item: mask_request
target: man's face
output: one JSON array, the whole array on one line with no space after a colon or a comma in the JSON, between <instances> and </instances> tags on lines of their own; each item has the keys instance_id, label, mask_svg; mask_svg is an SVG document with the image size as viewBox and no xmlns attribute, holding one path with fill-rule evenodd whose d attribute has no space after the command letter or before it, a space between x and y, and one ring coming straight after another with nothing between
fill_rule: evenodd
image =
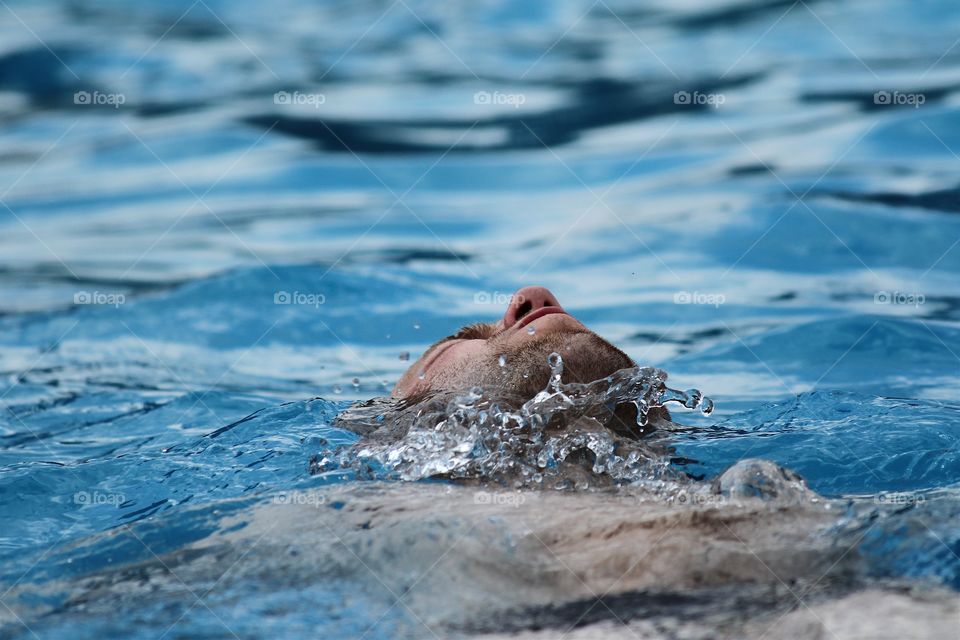
<instances>
[{"instance_id":1,"label":"man's face","mask_svg":"<svg viewBox=\"0 0 960 640\"><path fill-rule=\"evenodd\" d=\"M634 366L630 358L565 312L551 292L544 287L525 287L515 293L502 318L495 323L470 325L431 346L403 375L393 391L393 397L405 398L427 392L460 391L479 386L489 391L495 389L510 395L529 398L546 387L550 371L547 360L550 353L557 352L562 356L564 364L563 382L592 382L621 369Z\"/></svg>"}]
</instances>

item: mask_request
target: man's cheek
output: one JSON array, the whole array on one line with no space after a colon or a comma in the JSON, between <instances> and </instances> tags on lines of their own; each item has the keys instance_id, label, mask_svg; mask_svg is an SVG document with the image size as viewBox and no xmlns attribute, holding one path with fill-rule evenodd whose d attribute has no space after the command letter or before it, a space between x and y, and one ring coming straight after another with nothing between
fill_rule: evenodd
<instances>
[{"instance_id":1,"label":"man's cheek","mask_svg":"<svg viewBox=\"0 0 960 640\"><path fill-rule=\"evenodd\" d=\"M411 364L401 376L391 394L394 397L406 397L424 389L427 383L427 365L433 356L433 349L429 349Z\"/></svg>"},{"instance_id":2,"label":"man's cheek","mask_svg":"<svg viewBox=\"0 0 960 640\"><path fill-rule=\"evenodd\" d=\"M486 352L484 340L466 340L456 345L440 356L435 364L437 371L449 374L457 373L463 370L478 366Z\"/></svg>"},{"instance_id":3,"label":"man's cheek","mask_svg":"<svg viewBox=\"0 0 960 640\"><path fill-rule=\"evenodd\" d=\"M393 392L393 397L404 397L423 390L459 390L470 386L482 378L482 368L489 351L485 340L475 339L461 341L446 347L440 345L441 352L434 357L435 352L429 351L414 363L401 378Z\"/></svg>"},{"instance_id":4,"label":"man's cheek","mask_svg":"<svg viewBox=\"0 0 960 640\"><path fill-rule=\"evenodd\" d=\"M428 371L428 378L438 384L442 388L453 389L460 386L468 386L485 364L487 356L486 340L465 340L449 349L438 357L431 365Z\"/></svg>"}]
</instances>

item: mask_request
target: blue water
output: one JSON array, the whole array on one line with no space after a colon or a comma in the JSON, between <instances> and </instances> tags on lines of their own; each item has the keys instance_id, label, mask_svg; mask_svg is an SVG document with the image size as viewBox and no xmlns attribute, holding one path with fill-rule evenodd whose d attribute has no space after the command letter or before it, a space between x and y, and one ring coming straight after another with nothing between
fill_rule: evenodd
<instances>
[{"instance_id":1,"label":"blue water","mask_svg":"<svg viewBox=\"0 0 960 640\"><path fill-rule=\"evenodd\" d=\"M771 458L801 473L814 489L828 496L931 495L960 488L960 158L960 10L951 2L669 3L491 2L450 5L420 2L98 2L95 6L10 0L0 16L0 590L16 587L16 602L62 602L48 582L151 559L238 524L226 516L278 491L357 481L348 472L310 476L309 458L356 439L330 422L351 401L388 393L412 354L463 324L499 317L510 292L526 284L545 284L579 318L641 362L668 370L673 388L699 387L717 403L714 415L677 414L676 467L709 479L743 456ZM932 578L960 588L960 533L943 511L918 532L877 527L867 540L880 574ZM293 636L304 623L314 632L364 633L379 615L350 609L334 627L321 615L301 619L225 606L216 614ZM120 613L83 633L159 636L171 623L163 607L132 621ZM206 608L189 609L191 602L173 604L183 636L222 633ZM277 104L277 91L323 96L322 104ZM123 97L123 104L75 104L77 92ZM924 97L921 105L876 103L876 92ZM28 622L42 637L65 631L55 617ZM94 536L130 524L147 539ZM319 584L295 593L309 601L334 598ZM713 104L677 104L676 92L712 97ZM503 96L498 104L477 103L476 93ZM9 633L30 635L14 620Z\"/></svg>"}]
</instances>

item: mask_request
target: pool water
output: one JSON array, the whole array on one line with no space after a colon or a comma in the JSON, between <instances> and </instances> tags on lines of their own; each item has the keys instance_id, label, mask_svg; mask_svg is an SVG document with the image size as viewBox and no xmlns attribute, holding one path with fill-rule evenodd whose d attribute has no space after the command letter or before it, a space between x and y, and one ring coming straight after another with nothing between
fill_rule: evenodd
<instances>
[{"instance_id":1,"label":"pool water","mask_svg":"<svg viewBox=\"0 0 960 640\"><path fill-rule=\"evenodd\" d=\"M501 316L512 291L529 283L548 286L571 313L640 362L667 370L671 387L703 389L717 405L711 416L676 410L671 457L675 470L708 481L743 457L771 459L801 474L812 489L829 498L903 503L924 527L902 528L895 519L865 535L862 550L872 576L930 581L960 590L960 531L955 527L960 476L960 46L960 10L950 2L532 2L428 3L411 0L354 2L43 2L7 1L0 24L0 597L0 632L11 637L192 637L240 634L390 637L404 628L408 611L370 605L364 581L338 570L336 548L308 579L270 561L277 544L248 549L259 570L203 593L123 600L107 613L85 618L71 579L135 568L216 537L253 534L257 505L296 492L369 483L346 469L310 474L311 462L358 440L333 419L354 401L387 394L413 357L463 324Z\"/></svg>"}]
</instances>

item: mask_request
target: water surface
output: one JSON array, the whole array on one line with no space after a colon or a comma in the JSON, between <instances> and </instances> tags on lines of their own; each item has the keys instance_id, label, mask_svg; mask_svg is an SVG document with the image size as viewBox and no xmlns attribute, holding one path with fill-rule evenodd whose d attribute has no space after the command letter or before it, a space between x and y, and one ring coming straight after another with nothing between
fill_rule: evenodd
<instances>
[{"instance_id":1,"label":"water surface","mask_svg":"<svg viewBox=\"0 0 960 640\"><path fill-rule=\"evenodd\" d=\"M960 586L960 535L951 520L960 470L960 224L958 200L960 12L949 2L489 2L443 5L409 0L318 2L7 2L0 30L0 505L4 634L49 637L229 635L224 619L245 633L390 636L410 627L410 612L366 600L358 581L318 566L319 581L293 581L254 541L249 546L253 571L219 600L180 592L149 607L134 599L93 623L71 604L70 579L143 563L247 526L258 507L290 492L362 484L348 472L310 475L310 460L357 439L332 421L350 402L387 393L413 356L462 324L501 316L510 292L526 284L547 285L572 312L639 362L663 368L676 389L699 387L717 403L713 415L676 414L689 429L673 434L674 470L708 481L742 457L770 458L798 472L823 496L881 506L894 496L919 520L872 529L859 549L874 574ZM339 546L324 561L351 561ZM325 613L297 617L292 605Z\"/></svg>"}]
</instances>

